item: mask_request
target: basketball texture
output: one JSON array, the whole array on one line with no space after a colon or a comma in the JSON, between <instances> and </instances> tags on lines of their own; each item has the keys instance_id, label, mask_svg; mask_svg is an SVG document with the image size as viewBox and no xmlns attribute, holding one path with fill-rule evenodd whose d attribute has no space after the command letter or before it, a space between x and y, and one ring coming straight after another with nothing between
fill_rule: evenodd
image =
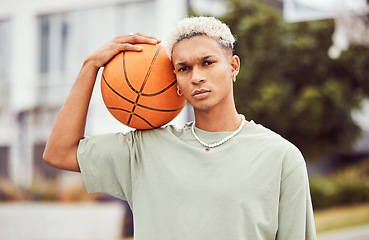
<instances>
[{"instance_id":1,"label":"basketball texture","mask_svg":"<svg viewBox=\"0 0 369 240\"><path fill-rule=\"evenodd\" d=\"M177 86L172 64L167 54L165 47L159 44L154 45L142 44L137 44L143 47L142 52L126 51L122 52L117 55L107 63L102 73L101 86L101 90L104 103L111 114L120 122L130 127L137 129L150 129L159 127L168 123L176 117L182 110L186 103L185 99L177 94Z\"/></svg>"}]
</instances>

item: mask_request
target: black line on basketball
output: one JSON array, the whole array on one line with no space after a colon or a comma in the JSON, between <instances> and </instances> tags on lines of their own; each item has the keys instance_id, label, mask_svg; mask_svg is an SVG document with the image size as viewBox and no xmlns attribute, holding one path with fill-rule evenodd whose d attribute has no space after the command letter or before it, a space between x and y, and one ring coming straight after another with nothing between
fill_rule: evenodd
<instances>
[{"instance_id":1,"label":"black line on basketball","mask_svg":"<svg viewBox=\"0 0 369 240\"><path fill-rule=\"evenodd\" d=\"M138 94L140 92L134 88L131 84L128 78L128 75L126 69L125 57L126 51L124 51L122 57L123 55L123 67L124 77L127 84L131 89L133 91Z\"/></svg>"},{"instance_id":2,"label":"black line on basketball","mask_svg":"<svg viewBox=\"0 0 369 240\"><path fill-rule=\"evenodd\" d=\"M160 44L159 47L156 52L152 60L150 65L149 70L148 70L144 80L143 84L141 85L140 94L142 94L142 92L152 71L157 58L162 47ZM138 100L137 98L137 100L136 103Z\"/></svg>"},{"instance_id":3,"label":"black line on basketball","mask_svg":"<svg viewBox=\"0 0 369 240\"><path fill-rule=\"evenodd\" d=\"M141 106L140 107L154 111L163 112L174 112L182 109L185 105L179 108L175 109L161 109L149 107L141 104L137 104L137 106Z\"/></svg>"},{"instance_id":4,"label":"black line on basketball","mask_svg":"<svg viewBox=\"0 0 369 240\"><path fill-rule=\"evenodd\" d=\"M128 123L127 121L128 125L130 123L136 107L137 106L136 103L135 103L131 111L130 110L130 115L128 119Z\"/></svg>"},{"instance_id":5,"label":"black line on basketball","mask_svg":"<svg viewBox=\"0 0 369 240\"><path fill-rule=\"evenodd\" d=\"M148 94L142 93L141 95L146 97L150 97L154 96L159 95L164 92L171 88L173 86L178 82L176 80L174 81L169 85L160 91L155 93Z\"/></svg>"},{"instance_id":6,"label":"black line on basketball","mask_svg":"<svg viewBox=\"0 0 369 240\"><path fill-rule=\"evenodd\" d=\"M133 115L141 119L149 125L150 127L155 128L155 126L153 125L147 120L141 116L135 113ZM121 111L129 113L131 112L127 110L122 108L114 107L107 107L108 109L113 110Z\"/></svg>"},{"instance_id":7,"label":"black line on basketball","mask_svg":"<svg viewBox=\"0 0 369 240\"><path fill-rule=\"evenodd\" d=\"M128 120L128 124L130 124L132 118L132 114L133 114L137 104L139 100L143 90L153 69L155 63L160 51L162 47L160 44L159 47L154 55L149 68L147 72L144 80L141 86L140 90L137 94L137 96L134 105L130 114L130 116ZM128 79L127 77L126 79Z\"/></svg>"},{"instance_id":8,"label":"black line on basketball","mask_svg":"<svg viewBox=\"0 0 369 240\"><path fill-rule=\"evenodd\" d=\"M119 93L110 86L105 78L104 74L102 75L103 77L103 79L106 85L117 95L126 101L133 104L135 103L133 101L126 98Z\"/></svg>"},{"instance_id":9,"label":"black line on basketball","mask_svg":"<svg viewBox=\"0 0 369 240\"><path fill-rule=\"evenodd\" d=\"M124 77L127 84L131 89L133 91L138 94L141 92L141 94L143 89L146 84L147 80L150 75L152 71L153 66L160 51L162 47L160 44L159 47L157 50L156 54L155 54L151 63L148 71L146 75L143 83L140 90L135 89L132 84L131 84L129 79L128 76L126 68L126 56L125 58L126 51L124 51L122 56L123 58L123 67ZM167 87L167 88L171 88L169 87L174 84L172 83L171 85Z\"/></svg>"},{"instance_id":10,"label":"black line on basketball","mask_svg":"<svg viewBox=\"0 0 369 240\"><path fill-rule=\"evenodd\" d=\"M141 116L135 113L133 113L135 116L141 119L149 125L150 127L155 128L157 128L153 125L147 120Z\"/></svg>"},{"instance_id":11,"label":"black line on basketball","mask_svg":"<svg viewBox=\"0 0 369 240\"><path fill-rule=\"evenodd\" d=\"M125 55L126 51L124 51L122 55L123 61L123 67L124 77L127 84L131 89L134 92L138 94L141 91L136 90L132 85L129 80L126 68L126 59ZM166 91L176 84L177 81L175 79L173 82L163 89L158 92L149 94L141 93L142 96L149 96L149 97L158 95ZM160 45L154 57L156 59L162 47L161 45ZM153 61L150 66L151 69L153 65ZM153 70L149 69L150 73ZM148 75L144 78L147 79ZM142 84L146 84L146 79L145 82Z\"/></svg>"},{"instance_id":12,"label":"black line on basketball","mask_svg":"<svg viewBox=\"0 0 369 240\"><path fill-rule=\"evenodd\" d=\"M115 110L123 111L129 113L131 112L127 110L122 108L114 107L107 107L108 109Z\"/></svg>"}]
</instances>

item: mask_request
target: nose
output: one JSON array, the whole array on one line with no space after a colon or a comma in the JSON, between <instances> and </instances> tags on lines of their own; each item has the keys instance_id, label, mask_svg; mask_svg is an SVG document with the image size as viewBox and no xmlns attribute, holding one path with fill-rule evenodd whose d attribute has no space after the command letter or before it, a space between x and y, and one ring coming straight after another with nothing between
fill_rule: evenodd
<instances>
[{"instance_id":1,"label":"nose","mask_svg":"<svg viewBox=\"0 0 369 240\"><path fill-rule=\"evenodd\" d=\"M206 81L206 79L202 71L196 67L194 67L192 73L192 78L191 80L192 84L197 85L203 83L207 82Z\"/></svg>"}]
</instances>

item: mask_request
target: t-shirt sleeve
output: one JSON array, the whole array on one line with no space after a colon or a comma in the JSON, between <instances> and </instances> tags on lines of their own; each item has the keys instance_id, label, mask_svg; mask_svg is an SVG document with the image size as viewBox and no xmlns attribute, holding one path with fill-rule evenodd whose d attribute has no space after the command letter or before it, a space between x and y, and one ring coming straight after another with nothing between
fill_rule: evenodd
<instances>
[{"instance_id":1,"label":"t-shirt sleeve","mask_svg":"<svg viewBox=\"0 0 369 240\"><path fill-rule=\"evenodd\" d=\"M282 175L279 210L279 222L278 227L277 240L316 240L316 234L314 218L309 186L307 171L305 162L299 150L297 149L291 149L286 155L284 164L288 166Z\"/></svg>"},{"instance_id":2,"label":"t-shirt sleeve","mask_svg":"<svg viewBox=\"0 0 369 240\"><path fill-rule=\"evenodd\" d=\"M114 134L109 134L84 138L80 141L77 153L77 157L82 176L88 192L104 192L127 201L131 203L133 186L139 166L138 162L136 160L132 134L130 133L125 134L119 133Z\"/></svg>"}]
</instances>

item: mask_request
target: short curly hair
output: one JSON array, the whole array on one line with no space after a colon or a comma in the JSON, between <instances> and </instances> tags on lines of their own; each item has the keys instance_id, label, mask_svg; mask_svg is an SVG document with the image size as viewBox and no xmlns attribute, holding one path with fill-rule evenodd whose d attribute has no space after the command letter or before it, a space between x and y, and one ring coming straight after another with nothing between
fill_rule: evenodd
<instances>
[{"instance_id":1,"label":"short curly hair","mask_svg":"<svg viewBox=\"0 0 369 240\"><path fill-rule=\"evenodd\" d=\"M167 49L170 59L172 59L172 53L174 45L180 41L184 39L189 38L200 35L206 35L216 39L220 45L226 49L231 49L233 52L234 44L236 39L231 32L228 26L224 23L217 19L213 17L205 17L201 16L199 17L188 17L180 21L174 29L168 36L167 41Z\"/></svg>"}]
</instances>

